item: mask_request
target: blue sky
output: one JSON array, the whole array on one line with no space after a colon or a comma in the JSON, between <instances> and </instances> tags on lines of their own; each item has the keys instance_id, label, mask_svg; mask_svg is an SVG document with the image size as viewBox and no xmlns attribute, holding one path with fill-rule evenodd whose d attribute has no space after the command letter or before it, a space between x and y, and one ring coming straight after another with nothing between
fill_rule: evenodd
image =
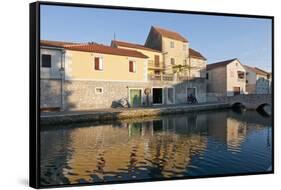
<instances>
[{"instance_id":1,"label":"blue sky","mask_svg":"<svg viewBox=\"0 0 281 190\"><path fill-rule=\"evenodd\" d=\"M207 58L208 63L212 63L223 60L237 58L244 64L259 67L271 72L271 20L267 19L246 18L217 16L184 14L174 13L164 13L137 11L118 10L87 8L69 7L53 6L43 5L41 8L41 39L76 42L88 42L92 41L104 44L109 45L115 34L117 40L121 40L136 43L144 44L149 31L152 25L175 31L179 33L188 39L190 43L190 47L199 51Z\"/></svg>"}]
</instances>

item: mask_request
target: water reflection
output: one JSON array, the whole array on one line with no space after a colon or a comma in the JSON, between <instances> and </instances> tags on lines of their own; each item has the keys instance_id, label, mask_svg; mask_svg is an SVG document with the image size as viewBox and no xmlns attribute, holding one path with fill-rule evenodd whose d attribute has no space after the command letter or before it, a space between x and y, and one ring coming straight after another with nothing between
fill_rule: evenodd
<instances>
[{"instance_id":1,"label":"water reflection","mask_svg":"<svg viewBox=\"0 0 281 190\"><path fill-rule=\"evenodd\" d=\"M239 114L227 110L223 111L167 116L159 118L149 118L103 125L84 125L72 128L66 127L54 130L41 130L41 185L71 183L98 182L177 177L189 176L223 174L264 171L271 165L271 118L263 118L255 112L246 112Z\"/></svg>"}]
</instances>

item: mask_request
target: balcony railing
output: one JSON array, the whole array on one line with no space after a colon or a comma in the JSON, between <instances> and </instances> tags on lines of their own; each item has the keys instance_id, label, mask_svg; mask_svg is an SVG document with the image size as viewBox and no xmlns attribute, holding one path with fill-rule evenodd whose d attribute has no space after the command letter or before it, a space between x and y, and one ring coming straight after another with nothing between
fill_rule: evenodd
<instances>
[{"instance_id":1,"label":"balcony railing","mask_svg":"<svg viewBox=\"0 0 281 190\"><path fill-rule=\"evenodd\" d=\"M173 75L165 74L156 75L154 74L149 74L148 76L148 80L152 80L165 81L172 81L174 80L174 76Z\"/></svg>"},{"instance_id":2,"label":"balcony railing","mask_svg":"<svg viewBox=\"0 0 281 190\"><path fill-rule=\"evenodd\" d=\"M153 74L149 74L148 76L148 80L165 81L178 81L195 80L202 80L206 79L202 77L192 77L182 76L178 76L171 74L158 74L160 75Z\"/></svg>"},{"instance_id":3,"label":"balcony railing","mask_svg":"<svg viewBox=\"0 0 281 190\"><path fill-rule=\"evenodd\" d=\"M163 68L164 66L163 62L156 63L152 60L148 60L148 67L151 69L165 69Z\"/></svg>"}]
</instances>

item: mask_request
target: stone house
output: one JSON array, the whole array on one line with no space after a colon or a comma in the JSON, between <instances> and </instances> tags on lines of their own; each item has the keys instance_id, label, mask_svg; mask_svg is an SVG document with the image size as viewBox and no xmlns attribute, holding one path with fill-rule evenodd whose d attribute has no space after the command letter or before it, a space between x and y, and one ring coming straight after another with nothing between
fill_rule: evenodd
<instances>
[{"instance_id":1,"label":"stone house","mask_svg":"<svg viewBox=\"0 0 281 190\"><path fill-rule=\"evenodd\" d=\"M252 67L245 65L243 65L246 71L246 91L250 94L270 94L271 92L271 74L261 69L256 67Z\"/></svg>"},{"instance_id":2,"label":"stone house","mask_svg":"<svg viewBox=\"0 0 281 190\"><path fill-rule=\"evenodd\" d=\"M74 43L42 40L41 43L41 79L40 83L41 99L41 109L85 110L86 109L107 108L111 107L114 102L126 97L131 107L146 106L168 104L180 104L187 103L187 97L191 94L197 97L198 102L206 102L206 84L205 75L201 75L202 70L205 70L206 60L200 53L188 48L187 55L191 52L192 56L187 57L195 63L200 65L203 62L202 68L193 72L194 77L188 79L183 74L182 78L170 76L165 74L171 72L166 66L164 59L163 52L160 50L136 44L128 43L123 43L116 41L112 41L111 46L93 43ZM151 77L152 74L156 76ZM147 91L151 93L146 94Z\"/></svg>"},{"instance_id":3,"label":"stone house","mask_svg":"<svg viewBox=\"0 0 281 190\"><path fill-rule=\"evenodd\" d=\"M218 96L231 96L241 94L246 94L246 70L237 58L229 60L228 60L215 63L207 65L207 71L206 75L207 83L207 89L208 93L214 94Z\"/></svg>"},{"instance_id":4,"label":"stone house","mask_svg":"<svg viewBox=\"0 0 281 190\"><path fill-rule=\"evenodd\" d=\"M144 46L161 51L162 53L165 71L164 69L163 73L169 75L174 75L176 66L182 66L184 69L178 73L179 78L185 79L183 78L205 77L206 62L206 58L199 53L199 52L195 50L190 48L190 44L188 40L180 34L176 32L161 28L152 26L149 33Z\"/></svg>"}]
</instances>

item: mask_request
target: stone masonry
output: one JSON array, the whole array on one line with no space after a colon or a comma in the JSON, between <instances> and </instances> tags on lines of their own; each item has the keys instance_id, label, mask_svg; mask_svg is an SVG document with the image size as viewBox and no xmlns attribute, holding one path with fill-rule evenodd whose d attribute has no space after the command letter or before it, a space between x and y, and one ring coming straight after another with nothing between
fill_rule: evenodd
<instances>
[{"instance_id":1,"label":"stone masonry","mask_svg":"<svg viewBox=\"0 0 281 190\"><path fill-rule=\"evenodd\" d=\"M63 102L65 110L82 110L102 108L110 108L113 101L116 101L122 98L128 99L129 93L129 88L140 88L142 91L142 103L146 102L146 97L144 93L144 89L154 87L159 88L163 88L164 104L167 104L167 87L173 87L175 90L175 104L180 104L187 103L187 99L186 88L192 87L196 88L196 97L199 103L206 102L206 84L204 79L197 79L188 81L169 82L159 81L137 82L129 82L107 81L66 81L63 83L64 95ZM41 80L41 107L60 107L61 102L60 85L60 80ZM104 92L100 93L96 93L96 88L102 88ZM152 103L152 98L151 93L149 97L149 102Z\"/></svg>"}]
</instances>

